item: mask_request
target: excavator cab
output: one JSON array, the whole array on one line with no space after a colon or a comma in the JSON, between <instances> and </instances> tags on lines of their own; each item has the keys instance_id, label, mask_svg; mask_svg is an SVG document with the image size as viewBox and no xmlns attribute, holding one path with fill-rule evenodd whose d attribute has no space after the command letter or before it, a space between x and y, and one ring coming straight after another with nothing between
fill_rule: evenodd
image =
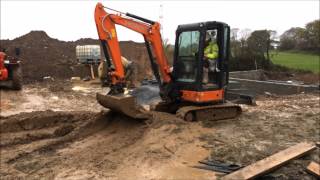
<instances>
[{"instance_id":1,"label":"excavator cab","mask_svg":"<svg viewBox=\"0 0 320 180\"><path fill-rule=\"evenodd\" d=\"M183 25L179 25L176 31L175 54L174 52L173 70L172 74L174 82L182 94L182 98L187 101L201 103L211 102L215 101L218 102L224 99L222 91L226 86L228 82L228 71L229 45L229 35L230 27L226 24L221 22L211 21L209 22L205 22ZM206 54L215 53L214 57L206 57Z\"/></svg>"}]
</instances>

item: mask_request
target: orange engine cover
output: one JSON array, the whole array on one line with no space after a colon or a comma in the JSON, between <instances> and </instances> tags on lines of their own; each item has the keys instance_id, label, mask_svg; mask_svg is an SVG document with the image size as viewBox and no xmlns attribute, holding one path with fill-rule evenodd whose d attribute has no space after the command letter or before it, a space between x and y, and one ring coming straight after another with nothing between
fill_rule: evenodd
<instances>
[{"instance_id":1,"label":"orange engine cover","mask_svg":"<svg viewBox=\"0 0 320 180\"><path fill-rule=\"evenodd\" d=\"M216 101L220 101L224 99L224 91L222 88L221 90L207 91L200 92L194 91L184 90L180 91L182 92L182 99L187 101L199 103L203 103Z\"/></svg>"},{"instance_id":2,"label":"orange engine cover","mask_svg":"<svg viewBox=\"0 0 320 180\"><path fill-rule=\"evenodd\" d=\"M7 79L8 77L8 71L4 65L4 61L6 56L6 54L2 52L0 52L0 80L2 80L2 81Z\"/></svg>"},{"instance_id":3,"label":"orange engine cover","mask_svg":"<svg viewBox=\"0 0 320 180\"><path fill-rule=\"evenodd\" d=\"M4 69L0 69L0 81L7 80L8 76L8 72L6 68L2 68Z\"/></svg>"}]
</instances>

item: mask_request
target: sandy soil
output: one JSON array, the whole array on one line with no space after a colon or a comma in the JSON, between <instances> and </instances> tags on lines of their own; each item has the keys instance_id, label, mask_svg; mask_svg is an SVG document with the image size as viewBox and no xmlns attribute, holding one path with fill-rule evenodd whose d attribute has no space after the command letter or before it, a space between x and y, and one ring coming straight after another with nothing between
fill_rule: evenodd
<instances>
[{"instance_id":1,"label":"sandy soil","mask_svg":"<svg viewBox=\"0 0 320 180\"><path fill-rule=\"evenodd\" d=\"M225 174L192 168L198 161L208 157L212 159L247 165L301 141L319 141L320 117L319 94L302 94L294 96L280 97L258 97L257 106L243 106L244 112L239 118L214 122L201 122L187 123L170 114L155 112L151 113L152 117L144 122L132 120L127 117L112 113L96 104L94 93L102 90L99 86L86 83L77 84L57 82L53 83L50 82L25 86L23 91L19 92L1 90L1 111L0 176L9 179L23 178L32 179L216 179ZM276 178L285 179L312 179L312 176L305 172L304 167L311 160L319 161L318 150L305 157L292 162L269 175Z\"/></svg>"},{"instance_id":2,"label":"sandy soil","mask_svg":"<svg viewBox=\"0 0 320 180\"><path fill-rule=\"evenodd\" d=\"M213 128L216 130L213 134L202 137L205 142L207 142L211 150L211 159L234 163L245 166L271 155L288 147L303 141L316 142L320 141L320 100L319 95L302 94L282 97L260 97L257 102L257 106L253 107L247 106L243 106L244 111L237 121L227 121L216 123L206 123L205 126ZM277 179L314 179L304 171L310 160L320 161L320 150L315 150L311 155L291 162L287 165L274 172L270 176Z\"/></svg>"},{"instance_id":3,"label":"sandy soil","mask_svg":"<svg viewBox=\"0 0 320 180\"><path fill-rule=\"evenodd\" d=\"M16 114L22 112L27 112L48 110L59 111L91 111L98 112L103 109L103 108L96 103L95 96L96 92L102 93L106 91L106 88L101 88L99 84L98 80L86 82L80 81L73 83L69 81L55 80L57 81L48 80L45 82L25 85L22 91L14 91L7 89L3 90L2 89L0 93L1 101L0 105L1 109L1 116L6 116Z\"/></svg>"}]
</instances>

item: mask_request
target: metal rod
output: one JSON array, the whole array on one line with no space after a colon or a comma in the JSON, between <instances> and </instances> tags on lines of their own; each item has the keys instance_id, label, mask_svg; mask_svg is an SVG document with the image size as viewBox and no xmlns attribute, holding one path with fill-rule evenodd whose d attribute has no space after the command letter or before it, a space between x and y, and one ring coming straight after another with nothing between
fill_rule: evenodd
<instances>
[{"instance_id":1,"label":"metal rod","mask_svg":"<svg viewBox=\"0 0 320 180\"><path fill-rule=\"evenodd\" d=\"M121 14L123 14L129 17L137 19L144 22L152 25L156 23L155 22L151 20L135 15L130 13L125 13L111 8L103 6L106 10L107 9L117 12Z\"/></svg>"},{"instance_id":2,"label":"metal rod","mask_svg":"<svg viewBox=\"0 0 320 180\"><path fill-rule=\"evenodd\" d=\"M148 53L152 69L154 75L156 79L159 84L159 87L161 87L161 80L157 64L154 61L154 60L150 46L150 45L146 38L144 36L145 43Z\"/></svg>"},{"instance_id":3,"label":"metal rod","mask_svg":"<svg viewBox=\"0 0 320 180\"><path fill-rule=\"evenodd\" d=\"M111 62L110 58L106 45L107 42L104 40L100 40L102 47L103 51L106 61L108 69L111 67Z\"/></svg>"},{"instance_id":4,"label":"metal rod","mask_svg":"<svg viewBox=\"0 0 320 180\"><path fill-rule=\"evenodd\" d=\"M153 21L142 17L132 14L128 13L124 14L129 17L131 17L139 20L149 24L153 25L156 23Z\"/></svg>"},{"instance_id":5,"label":"metal rod","mask_svg":"<svg viewBox=\"0 0 320 180\"><path fill-rule=\"evenodd\" d=\"M104 6L102 6L106 9L107 9L117 12L121 14L127 14L125 13L114 9Z\"/></svg>"}]
</instances>

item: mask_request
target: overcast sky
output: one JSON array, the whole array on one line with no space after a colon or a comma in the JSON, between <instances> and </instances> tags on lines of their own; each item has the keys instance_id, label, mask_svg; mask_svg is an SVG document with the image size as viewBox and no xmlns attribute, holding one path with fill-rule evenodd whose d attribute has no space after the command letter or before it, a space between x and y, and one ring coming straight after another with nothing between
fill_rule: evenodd
<instances>
[{"instance_id":1,"label":"overcast sky","mask_svg":"<svg viewBox=\"0 0 320 180\"><path fill-rule=\"evenodd\" d=\"M291 27L304 27L305 24L319 18L319 0L309 1L227 1L127 1L120 1L110 0L101 2L106 6L125 12L129 12L149 19L158 21L162 13L163 38L168 38L172 44L175 38L176 25L204 21L220 21L225 22L233 28L248 28L252 30L263 29L268 29L275 30L280 34ZM91 38L98 38L94 21L94 9L97 1L5 1L1 0L1 39L12 39L25 34L33 30L44 30L51 37L67 41L90 37ZM131 40L143 42L143 38L138 34L130 31L120 26L117 30L119 40ZM162 12L160 7L162 4Z\"/></svg>"}]
</instances>

